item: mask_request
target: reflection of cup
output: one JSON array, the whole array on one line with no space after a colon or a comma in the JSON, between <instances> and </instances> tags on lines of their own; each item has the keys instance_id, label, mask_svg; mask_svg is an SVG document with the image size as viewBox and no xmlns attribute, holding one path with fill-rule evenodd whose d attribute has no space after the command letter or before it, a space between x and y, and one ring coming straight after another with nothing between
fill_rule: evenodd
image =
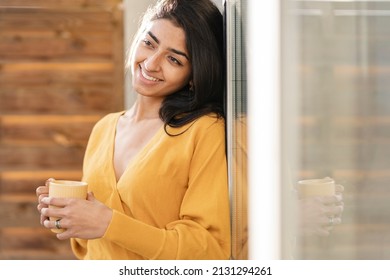
<instances>
[{"instance_id":1,"label":"reflection of cup","mask_svg":"<svg viewBox=\"0 0 390 280\"><path fill-rule=\"evenodd\" d=\"M85 182L78 181L58 180L54 180L49 183L49 197L73 198L86 199L87 195L87 190L88 184ZM52 231L56 233L60 233L64 231L64 229L52 229ZM58 217L50 217L50 221L54 221L58 219ZM55 206L50 205L49 208L60 208Z\"/></svg>"},{"instance_id":2,"label":"reflection of cup","mask_svg":"<svg viewBox=\"0 0 390 280\"><path fill-rule=\"evenodd\" d=\"M299 197L304 198L302 197L317 196L326 196L335 195L335 182L332 178L328 177L324 177L326 178L318 179L314 179L302 180L298 182L297 189Z\"/></svg>"}]
</instances>

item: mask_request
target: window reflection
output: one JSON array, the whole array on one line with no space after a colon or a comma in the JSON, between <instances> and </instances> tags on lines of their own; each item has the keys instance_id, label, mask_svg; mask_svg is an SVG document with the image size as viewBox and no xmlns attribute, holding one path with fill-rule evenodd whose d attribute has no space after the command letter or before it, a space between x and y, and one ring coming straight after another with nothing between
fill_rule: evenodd
<instances>
[{"instance_id":1,"label":"window reflection","mask_svg":"<svg viewBox=\"0 0 390 280\"><path fill-rule=\"evenodd\" d=\"M295 258L310 259L388 259L390 255L389 245L390 239L389 215L390 209L388 205L390 176L389 167L390 121L389 82L388 75L390 67L389 45L390 1L289 1L285 0L283 9L284 29L282 35L285 40L283 47L284 59L283 63L285 88L283 92L284 107L295 106L295 109L286 109L290 114L284 119L290 126L284 130L284 138L294 139L294 144L284 142L284 146L294 150L289 156L292 164L290 166L293 179L331 177L344 186L344 211L341 224L336 226L328 237L314 236L298 237L294 254Z\"/></svg>"}]
</instances>

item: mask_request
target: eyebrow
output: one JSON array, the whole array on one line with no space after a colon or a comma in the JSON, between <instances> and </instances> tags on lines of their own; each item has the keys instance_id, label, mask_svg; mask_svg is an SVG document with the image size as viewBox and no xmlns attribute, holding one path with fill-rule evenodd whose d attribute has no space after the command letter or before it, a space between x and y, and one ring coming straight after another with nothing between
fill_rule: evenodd
<instances>
[{"instance_id":1,"label":"eyebrow","mask_svg":"<svg viewBox=\"0 0 390 280\"><path fill-rule=\"evenodd\" d=\"M183 52L173 48L168 48L168 50L179 55L184 56L189 62L189 58L186 53ZM160 40L150 31L147 32L150 37L158 44L160 44Z\"/></svg>"}]
</instances>

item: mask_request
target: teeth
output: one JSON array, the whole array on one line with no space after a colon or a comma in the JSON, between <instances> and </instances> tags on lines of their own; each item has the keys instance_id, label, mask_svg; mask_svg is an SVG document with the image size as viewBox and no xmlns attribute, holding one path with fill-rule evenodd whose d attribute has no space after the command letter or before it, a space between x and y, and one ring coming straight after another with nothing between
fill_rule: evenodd
<instances>
[{"instance_id":1,"label":"teeth","mask_svg":"<svg viewBox=\"0 0 390 280\"><path fill-rule=\"evenodd\" d=\"M154 81L155 82L159 81L159 79L149 76L144 72L142 68L141 67L141 72L144 78L150 81Z\"/></svg>"}]
</instances>

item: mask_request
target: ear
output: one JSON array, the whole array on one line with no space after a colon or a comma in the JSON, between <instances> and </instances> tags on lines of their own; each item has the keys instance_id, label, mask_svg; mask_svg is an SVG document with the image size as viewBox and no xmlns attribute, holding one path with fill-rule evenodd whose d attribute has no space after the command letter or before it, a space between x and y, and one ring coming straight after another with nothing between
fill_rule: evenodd
<instances>
[{"instance_id":1,"label":"ear","mask_svg":"<svg viewBox=\"0 0 390 280\"><path fill-rule=\"evenodd\" d=\"M192 91L194 90L194 87L192 79L190 82L189 80L189 90Z\"/></svg>"}]
</instances>

